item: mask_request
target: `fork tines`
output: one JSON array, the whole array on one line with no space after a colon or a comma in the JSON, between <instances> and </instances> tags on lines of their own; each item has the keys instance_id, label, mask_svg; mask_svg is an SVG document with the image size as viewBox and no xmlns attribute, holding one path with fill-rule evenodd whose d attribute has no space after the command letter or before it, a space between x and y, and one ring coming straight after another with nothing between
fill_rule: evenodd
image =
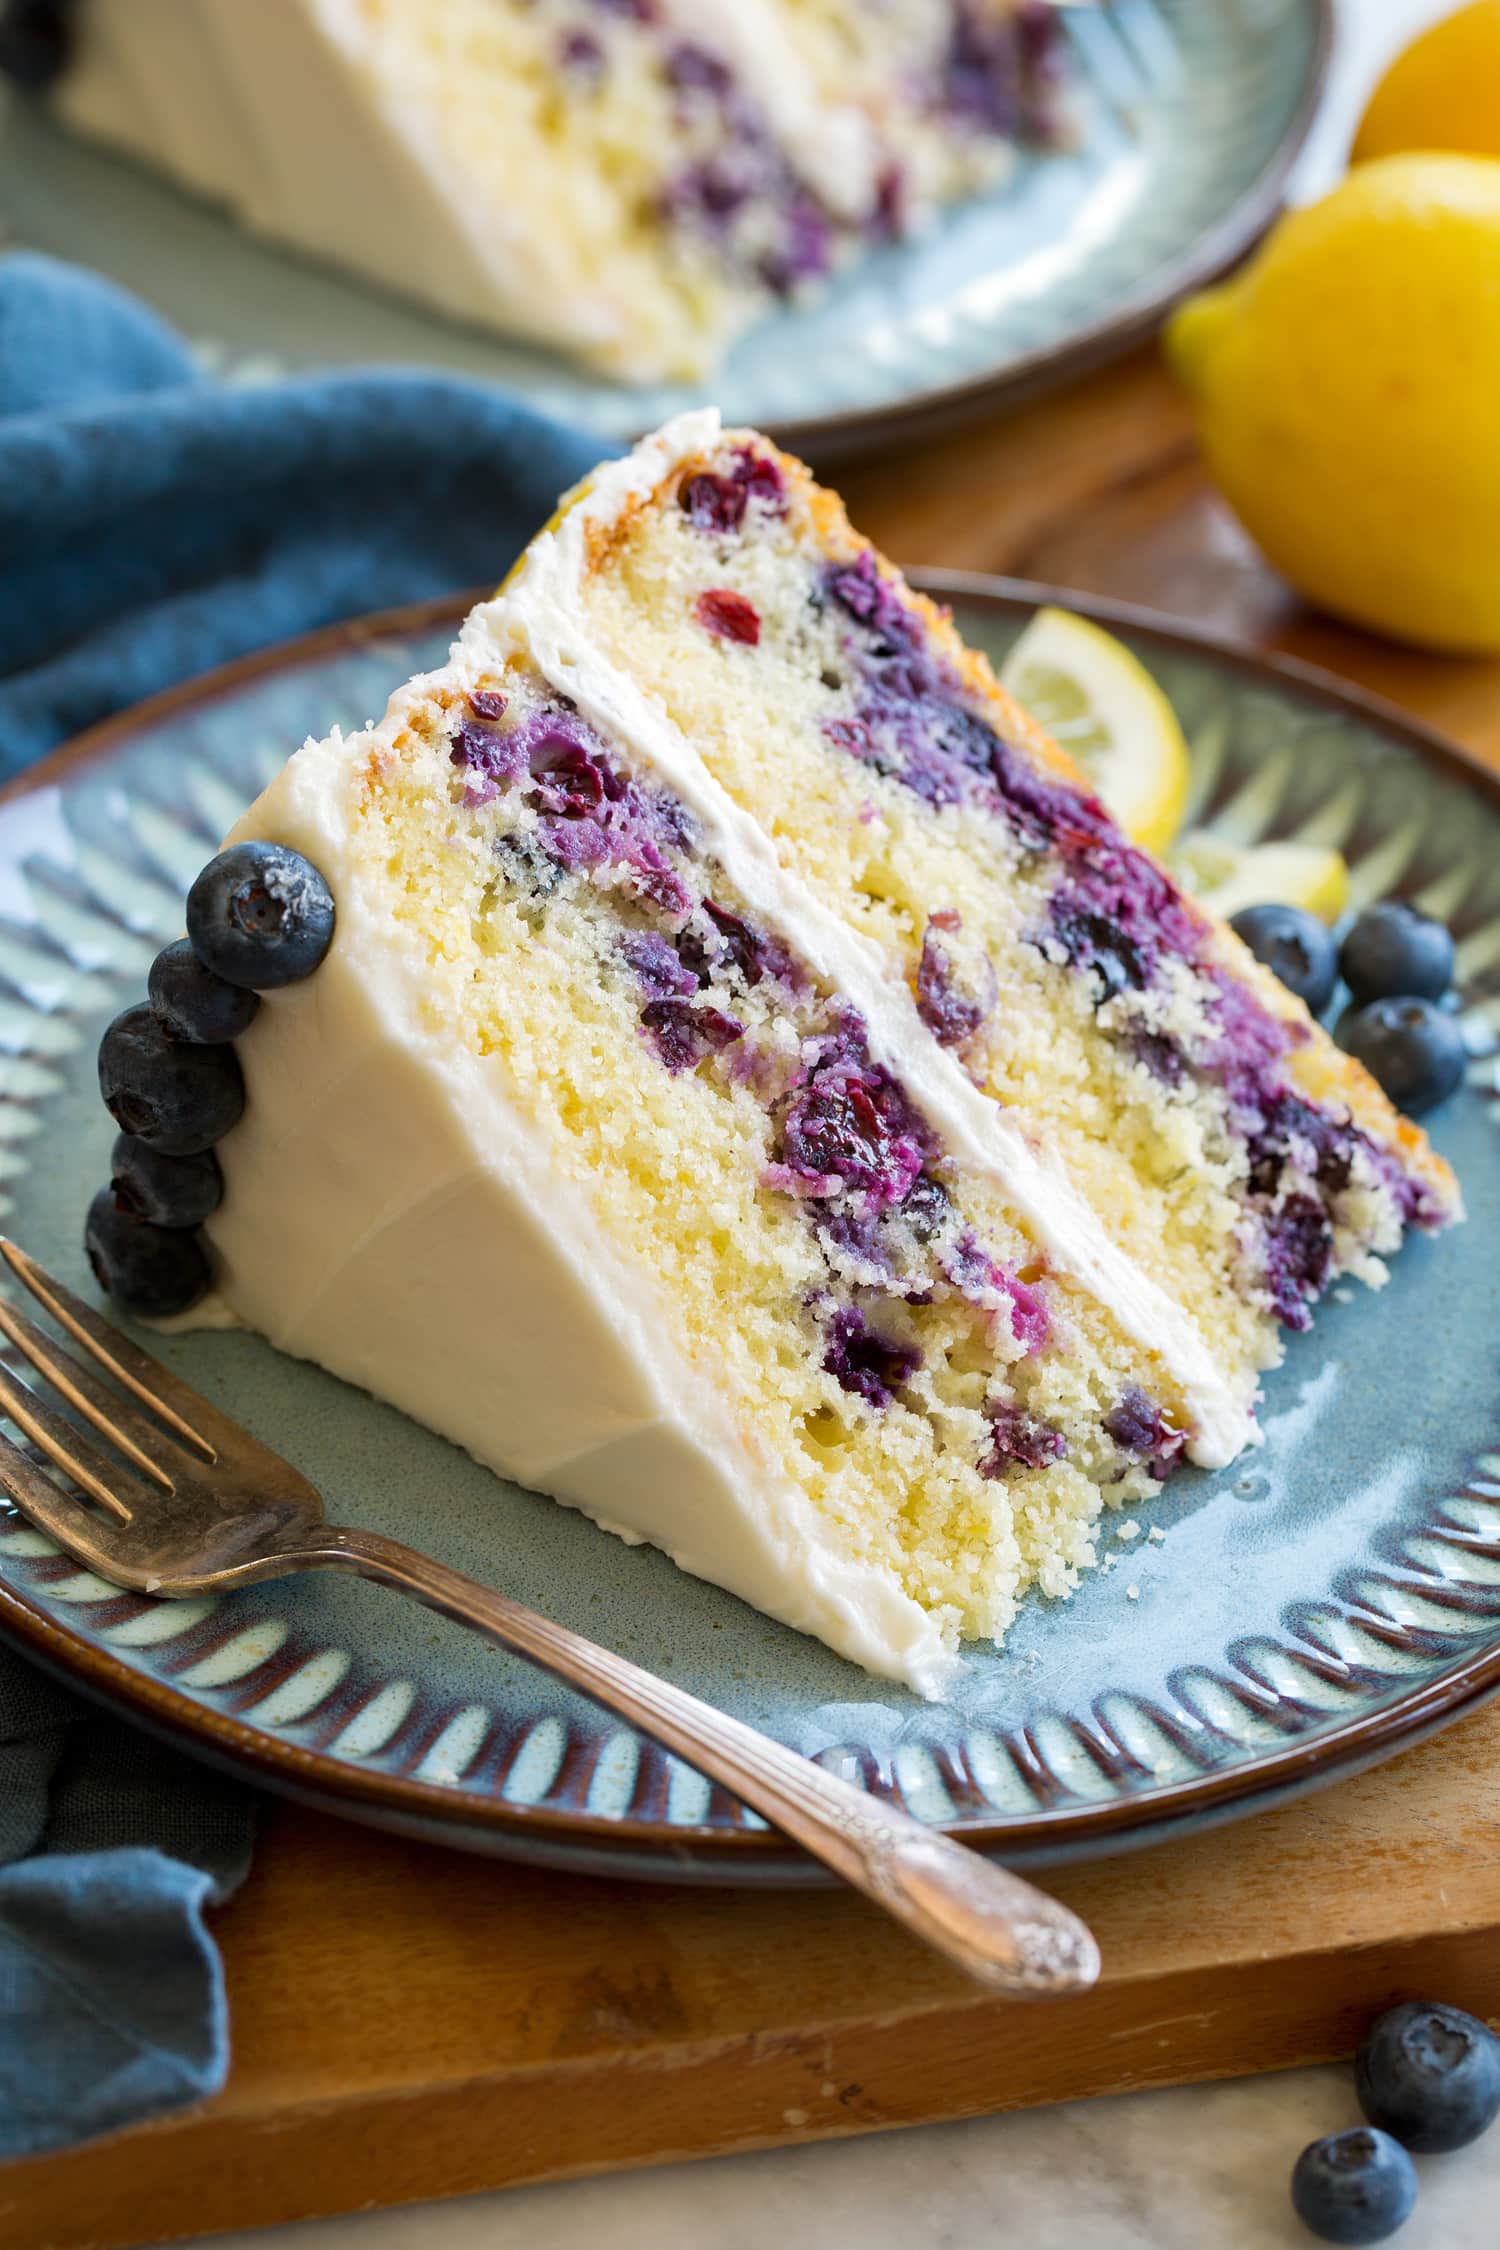
<instances>
[{"instance_id":1,"label":"fork tines","mask_svg":"<svg viewBox=\"0 0 1500 2250\"><path fill-rule=\"evenodd\" d=\"M0 1235L0 1255L43 1308L57 1321L98 1365L209 1464L215 1462L226 1425L216 1409L157 1360L130 1341L9 1239ZM92 1385L112 1416L117 1416L123 1403ZM0 1322L34 1364L41 1365L7 1323ZM76 1375L80 1371L70 1356L53 1347ZM80 1397L73 1402L92 1419L97 1419ZM125 1426L139 1433L141 1423L138 1416ZM148 1439L157 1434L145 1424Z\"/></svg>"},{"instance_id":2,"label":"fork tines","mask_svg":"<svg viewBox=\"0 0 1500 2250\"><path fill-rule=\"evenodd\" d=\"M81 1359L11 1299L0 1294L0 1331L12 1350L0 1364L0 1413L99 1510L128 1525L138 1508L173 1492L184 1446L207 1465L219 1458L210 1429L220 1420L215 1411L157 1361L126 1339L12 1242L0 1235L0 1256L38 1304L84 1351ZM0 1485L31 1518L61 1535L79 1529L80 1505L27 1452L0 1434ZM34 1383L23 1378L18 1361L73 1412L62 1413Z\"/></svg>"}]
</instances>

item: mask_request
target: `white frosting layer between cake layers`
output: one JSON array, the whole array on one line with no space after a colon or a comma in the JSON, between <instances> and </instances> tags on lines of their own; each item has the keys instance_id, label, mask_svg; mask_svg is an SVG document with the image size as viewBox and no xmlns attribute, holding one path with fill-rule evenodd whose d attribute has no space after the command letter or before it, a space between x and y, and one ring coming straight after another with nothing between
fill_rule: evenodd
<instances>
[{"instance_id":1,"label":"white frosting layer between cake layers","mask_svg":"<svg viewBox=\"0 0 1500 2250\"><path fill-rule=\"evenodd\" d=\"M516 1105L500 1058L479 1056L431 1021L421 944L391 916L384 873L356 843L351 818L361 765L432 684L420 680L403 690L374 734L303 746L232 833L287 842L324 870L338 901L338 940L316 976L273 997L238 1044L251 1096L244 1119L221 1146L226 1198L208 1226L221 1296L192 1317L201 1324L233 1314L283 1348L372 1391L519 1482L551 1492L631 1542L651 1541L679 1563L872 1670L938 1695L957 1664L928 1614L885 1576L842 1555L802 1491L768 1466L723 1399L675 1346L671 1307L661 1300L644 1254L612 1242L597 1213L549 1170L546 1145ZM443 681L472 684L480 665L461 652Z\"/></svg>"},{"instance_id":2,"label":"white frosting layer between cake layers","mask_svg":"<svg viewBox=\"0 0 1500 2250\"><path fill-rule=\"evenodd\" d=\"M872 1054L899 1078L958 1163L993 1177L1052 1265L1086 1289L1143 1349L1155 1353L1179 1389L1191 1422L1188 1450L1202 1466L1224 1466L1256 1436L1249 1396L1220 1369L1193 1318L1112 1241L1056 1163L1036 1153L1009 1113L977 1090L956 1060L930 1036L905 985L890 974L878 949L825 908L800 879L780 865L768 836L727 794L663 711L586 639L579 590L586 572L588 532L614 523L625 508L648 497L680 462L713 446L721 432L716 409L684 414L640 444L632 454L595 472L554 525L534 543L499 597L470 613L458 645L478 662L519 644L556 690L572 698L586 717L653 767L696 816L705 842L751 907L785 935L811 967L856 1005L868 1024Z\"/></svg>"}]
</instances>

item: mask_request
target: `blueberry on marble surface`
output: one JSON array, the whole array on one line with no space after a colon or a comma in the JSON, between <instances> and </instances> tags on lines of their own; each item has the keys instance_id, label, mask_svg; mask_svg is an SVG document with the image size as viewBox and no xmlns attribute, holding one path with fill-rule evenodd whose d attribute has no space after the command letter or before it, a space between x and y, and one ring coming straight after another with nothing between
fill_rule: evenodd
<instances>
[{"instance_id":1,"label":"blueberry on marble surface","mask_svg":"<svg viewBox=\"0 0 1500 2250\"><path fill-rule=\"evenodd\" d=\"M157 1019L174 1038L198 1044L217 1044L231 1041L248 1028L260 1005L258 993L228 982L203 966L189 941L184 938L165 948L154 960L148 976L148 998Z\"/></svg>"},{"instance_id":2,"label":"blueberry on marble surface","mask_svg":"<svg viewBox=\"0 0 1500 2250\"><path fill-rule=\"evenodd\" d=\"M207 1256L197 1235L189 1230L164 1228L133 1217L121 1208L110 1188L98 1191L87 1214L84 1246L97 1284L125 1310L146 1318L168 1318L188 1309L205 1294L211 1278Z\"/></svg>"},{"instance_id":3,"label":"blueberry on marble surface","mask_svg":"<svg viewBox=\"0 0 1500 2250\"><path fill-rule=\"evenodd\" d=\"M54 83L63 72L70 57L72 41L69 0L0 0L0 75L26 91L39 91Z\"/></svg>"},{"instance_id":4,"label":"blueberry on marble surface","mask_svg":"<svg viewBox=\"0 0 1500 2250\"><path fill-rule=\"evenodd\" d=\"M304 856L278 843L248 841L228 847L203 869L188 894L186 917L188 938L201 964L229 983L262 992L308 978L323 961L332 939L335 913L333 897L321 873Z\"/></svg>"},{"instance_id":5,"label":"blueberry on marble surface","mask_svg":"<svg viewBox=\"0 0 1500 2250\"><path fill-rule=\"evenodd\" d=\"M232 1046L193 1046L170 1037L148 1005L137 1005L118 1014L102 1036L98 1058L99 1085L106 1106L122 1130L168 1156L190 1156L208 1149L236 1124L244 1108L243 1080Z\"/></svg>"},{"instance_id":6,"label":"blueberry on marble surface","mask_svg":"<svg viewBox=\"0 0 1500 2250\"><path fill-rule=\"evenodd\" d=\"M1352 925L1340 947L1339 966L1357 1004L1390 997L1413 997L1437 1001L1449 990L1454 978L1456 946L1446 925L1404 901L1386 900L1363 911Z\"/></svg>"},{"instance_id":7,"label":"blueberry on marble surface","mask_svg":"<svg viewBox=\"0 0 1500 2250\"><path fill-rule=\"evenodd\" d=\"M1303 908L1283 903L1265 903L1245 908L1231 918L1230 925L1260 963L1265 966L1317 1016L1324 1010L1332 997L1338 973L1338 951L1331 933L1316 915Z\"/></svg>"},{"instance_id":8,"label":"blueberry on marble surface","mask_svg":"<svg viewBox=\"0 0 1500 2250\"><path fill-rule=\"evenodd\" d=\"M1464 2147L1488 2130L1500 2112L1500 2041L1483 2022L1463 2011L1443 2004L1408 2002L1388 2011L1370 2028L1356 2055L1356 2089L1363 2113L1373 2123L1418 2153L1441 2153Z\"/></svg>"},{"instance_id":9,"label":"blueberry on marble surface","mask_svg":"<svg viewBox=\"0 0 1500 2250\"><path fill-rule=\"evenodd\" d=\"M1455 1020L1423 997L1386 998L1344 1011L1335 1030L1338 1044L1364 1065L1396 1106L1415 1118L1434 1108L1454 1091L1464 1075L1467 1057L1462 1034Z\"/></svg>"},{"instance_id":10,"label":"blueberry on marble surface","mask_svg":"<svg viewBox=\"0 0 1500 2250\"><path fill-rule=\"evenodd\" d=\"M1356 2127L1314 2142L1302 2152L1292 2172L1291 2195L1294 2209L1310 2231L1325 2241L1346 2245L1374 2244L1389 2238L1409 2217L1416 2199L1417 2175L1409 2154L1390 2134L1368 2127Z\"/></svg>"},{"instance_id":11,"label":"blueberry on marble surface","mask_svg":"<svg viewBox=\"0 0 1500 2250\"><path fill-rule=\"evenodd\" d=\"M212 1151L177 1156L165 1154L132 1134L121 1133L115 1141L110 1160L110 1185L117 1205L126 1216L164 1228L193 1228L210 1216L222 1200L222 1176Z\"/></svg>"}]
</instances>

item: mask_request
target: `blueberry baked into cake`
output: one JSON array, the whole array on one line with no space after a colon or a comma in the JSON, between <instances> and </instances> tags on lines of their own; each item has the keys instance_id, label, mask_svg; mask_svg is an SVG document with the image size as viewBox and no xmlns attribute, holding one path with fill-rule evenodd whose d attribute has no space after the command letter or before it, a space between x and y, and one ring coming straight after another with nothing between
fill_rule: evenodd
<instances>
[{"instance_id":1,"label":"blueberry baked into cake","mask_svg":"<svg viewBox=\"0 0 1500 2250\"><path fill-rule=\"evenodd\" d=\"M687 414L584 482L461 633L447 666L398 690L378 726L298 750L192 890L185 940L157 962L151 1000L106 1033L100 1072L124 1137L89 1228L99 1278L139 1310L231 1316L400 1406L513 1479L554 1494L870 1667L937 1694L964 1639L1001 1637L1028 1587L1064 1595L1091 1559L1102 1507L1146 1496L1182 1458L1223 1465L1253 1438L1257 1378L1339 1275L1377 1282L1404 1234L1460 1215L1449 1169L1287 991L1134 845L938 612L852 531L837 500L764 438Z\"/></svg>"},{"instance_id":2,"label":"blueberry baked into cake","mask_svg":"<svg viewBox=\"0 0 1500 2250\"><path fill-rule=\"evenodd\" d=\"M462 319L556 345L604 372L630 380L694 378L710 371L735 333L782 300L806 295L866 247L918 231L941 207L1003 178L1020 142L1044 144L1059 133L1054 9L1038 0L74 0L53 99L62 118L226 204L248 228L357 270Z\"/></svg>"}]
</instances>

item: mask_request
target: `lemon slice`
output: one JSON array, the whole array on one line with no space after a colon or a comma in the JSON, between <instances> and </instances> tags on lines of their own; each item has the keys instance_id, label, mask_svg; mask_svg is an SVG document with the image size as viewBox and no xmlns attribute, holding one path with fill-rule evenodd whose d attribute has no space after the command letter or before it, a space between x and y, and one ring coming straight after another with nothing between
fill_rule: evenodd
<instances>
[{"instance_id":1,"label":"lemon slice","mask_svg":"<svg viewBox=\"0 0 1500 2250\"><path fill-rule=\"evenodd\" d=\"M1296 904L1332 925L1345 910L1349 899L1348 869L1340 853L1332 848L1297 842L1275 842L1249 847L1233 845L1207 831L1199 830L1182 837L1169 857L1174 874L1214 913L1226 920L1248 906L1270 903Z\"/></svg>"},{"instance_id":2,"label":"lemon slice","mask_svg":"<svg viewBox=\"0 0 1500 2250\"><path fill-rule=\"evenodd\" d=\"M1100 627L1060 608L1040 609L1011 651L1001 675L1004 685L1074 761L1132 840L1150 849L1162 851L1178 831L1191 780L1187 746L1170 703L1152 676L1130 651Z\"/></svg>"}]
</instances>

